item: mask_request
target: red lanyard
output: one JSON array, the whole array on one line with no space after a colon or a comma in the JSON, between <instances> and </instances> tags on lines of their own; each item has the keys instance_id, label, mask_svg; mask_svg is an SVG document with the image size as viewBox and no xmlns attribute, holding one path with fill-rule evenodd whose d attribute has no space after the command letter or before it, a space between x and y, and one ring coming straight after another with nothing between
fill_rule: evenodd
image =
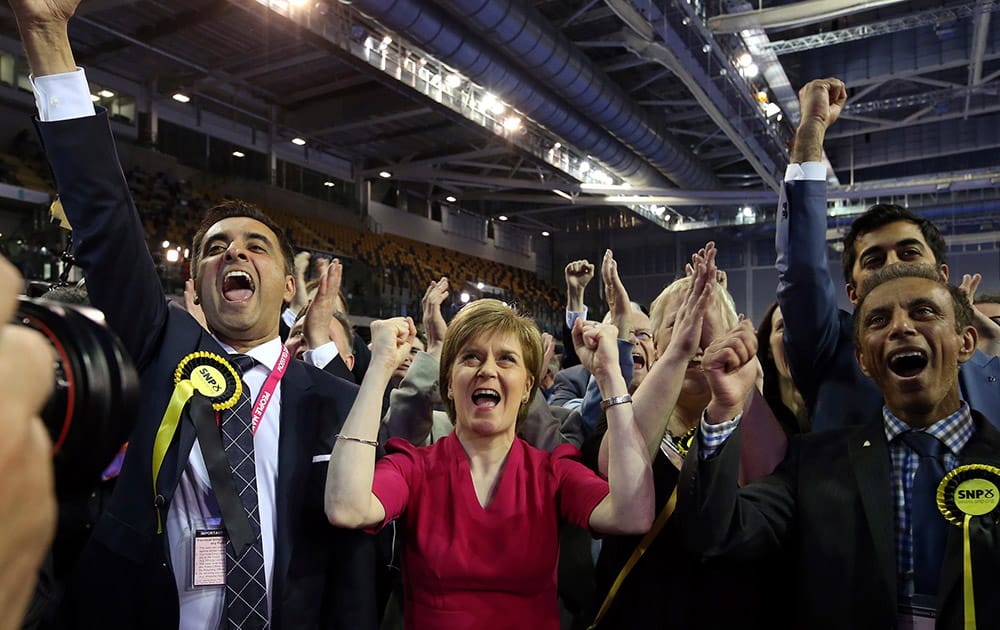
<instances>
[{"instance_id":1,"label":"red lanyard","mask_svg":"<svg viewBox=\"0 0 1000 630\"><path fill-rule=\"evenodd\" d=\"M251 423L253 434L255 435L263 419L266 410L273 396L275 389L282 378L287 368L290 356L290 354L286 347L282 344L281 352L277 361L271 371L256 399L252 410Z\"/></svg>"}]
</instances>

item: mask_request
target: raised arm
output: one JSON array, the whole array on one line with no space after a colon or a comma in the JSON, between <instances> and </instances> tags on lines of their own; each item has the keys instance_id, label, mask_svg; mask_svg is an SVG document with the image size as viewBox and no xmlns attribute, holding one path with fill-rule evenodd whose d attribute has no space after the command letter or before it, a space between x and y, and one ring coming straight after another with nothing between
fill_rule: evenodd
<instances>
[{"instance_id":1,"label":"raised arm","mask_svg":"<svg viewBox=\"0 0 1000 630\"><path fill-rule=\"evenodd\" d=\"M617 330L614 326L589 323L577 319L572 330L575 349L583 364L594 374L604 398L612 403L606 410L608 429L605 439L608 443L608 480L610 492L591 512L589 526L596 531L611 534L632 534L646 532L652 524L654 490L649 452L645 447L635 421L631 403L621 401L627 394L627 386L618 365Z\"/></svg>"},{"instance_id":2,"label":"raised arm","mask_svg":"<svg viewBox=\"0 0 1000 630\"><path fill-rule=\"evenodd\" d=\"M449 296L449 282L447 277L442 277L438 280L430 282L421 303L423 315L422 323L427 337L427 352L435 357L439 357L447 329L447 325L441 311L442 302Z\"/></svg>"},{"instance_id":3,"label":"raised arm","mask_svg":"<svg viewBox=\"0 0 1000 630\"><path fill-rule=\"evenodd\" d=\"M799 91L801 121L796 133L788 175L779 200L776 236L776 266L780 275L777 295L785 323L784 342L795 381L806 401L814 401L818 381L810 375L820 375L834 356L840 333L840 326L837 296L839 289L829 271L826 240L827 229L825 168L822 164L825 132L837 119L846 100L846 88L839 79L825 79L810 82ZM818 172L819 180L805 172L805 167Z\"/></svg>"},{"instance_id":4,"label":"raised arm","mask_svg":"<svg viewBox=\"0 0 1000 630\"><path fill-rule=\"evenodd\" d=\"M716 279L715 257L717 253L713 242L692 256L694 275L690 288L678 310L669 343L661 356L657 358L646 377L636 390L633 397L636 422L649 458L653 458L660 445L669 419L680 394L687 365L699 352L705 314L711 301ZM608 469L608 444L606 435L601 444L598 459L599 470L605 474Z\"/></svg>"},{"instance_id":5,"label":"raised arm","mask_svg":"<svg viewBox=\"0 0 1000 630\"><path fill-rule=\"evenodd\" d=\"M80 0L11 0L10 5L17 20L38 96L40 122L38 127L66 215L72 225L77 261L84 270L92 303L104 312L108 321L138 365L142 366L160 339L159 330L166 320L167 308L159 279L145 241L145 235L118 160L117 152L105 112L95 115L83 72L71 75L53 85L48 79L53 74L76 73L77 69L67 34L67 24Z\"/></svg>"},{"instance_id":6,"label":"raised arm","mask_svg":"<svg viewBox=\"0 0 1000 630\"><path fill-rule=\"evenodd\" d=\"M377 441L379 432L382 397L392 372L409 352L416 330L410 318L396 318L372 322L372 356L370 365L362 382L355 401L332 450L325 490L325 510L329 522L335 526L358 529L379 525L385 518L385 508L372 492Z\"/></svg>"}]
</instances>

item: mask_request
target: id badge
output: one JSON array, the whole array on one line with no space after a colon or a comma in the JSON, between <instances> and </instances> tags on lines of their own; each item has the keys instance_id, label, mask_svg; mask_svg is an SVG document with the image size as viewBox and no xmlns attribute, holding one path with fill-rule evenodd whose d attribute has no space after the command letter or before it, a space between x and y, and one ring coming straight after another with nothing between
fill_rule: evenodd
<instances>
[{"instance_id":1,"label":"id badge","mask_svg":"<svg viewBox=\"0 0 1000 630\"><path fill-rule=\"evenodd\" d=\"M201 587L224 586L226 582L226 538L224 529L199 529L194 532L192 548L192 587Z\"/></svg>"},{"instance_id":2,"label":"id badge","mask_svg":"<svg viewBox=\"0 0 1000 630\"><path fill-rule=\"evenodd\" d=\"M917 603L909 602L911 603L899 605L899 612L897 620L899 630L934 630L936 613L935 609L931 607Z\"/></svg>"}]
</instances>

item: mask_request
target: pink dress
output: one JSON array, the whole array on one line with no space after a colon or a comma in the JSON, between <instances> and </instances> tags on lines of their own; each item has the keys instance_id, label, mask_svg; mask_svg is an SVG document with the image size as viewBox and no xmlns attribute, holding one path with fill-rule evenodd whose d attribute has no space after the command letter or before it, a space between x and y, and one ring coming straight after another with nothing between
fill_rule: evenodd
<instances>
[{"instance_id":1,"label":"pink dress","mask_svg":"<svg viewBox=\"0 0 1000 630\"><path fill-rule=\"evenodd\" d=\"M414 447L404 440L394 439L386 443L389 454L376 463L373 491L386 510L386 523L401 516L405 524L405 545L403 557L405 623L408 630L449 630L458 629L497 630L506 628L559 629L556 587L559 524L564 521L587 529L591 511L609 493L608 483L576 461L580 452L570 445L559 446L551 454L534 448L518 438L513 444L492 501L485 509L478 502L467 457L459 441L452 433L429 447Z\"/></svg>"}]
</instances>

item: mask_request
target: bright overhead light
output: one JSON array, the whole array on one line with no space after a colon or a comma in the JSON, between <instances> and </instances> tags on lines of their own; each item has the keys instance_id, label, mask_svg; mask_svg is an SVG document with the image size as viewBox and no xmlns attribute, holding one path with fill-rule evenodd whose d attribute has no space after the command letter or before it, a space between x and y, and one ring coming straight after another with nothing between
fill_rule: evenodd
<instances>
[{"instance_id":1,"label":"bright overhead light","mask_svg":"<svg viewBox=\"0 0 1000 630\"><path fill-rule=\"evenodd\" d=\"M165 240L165 241L162 242L162 248L165 249L169 249L170 247L170 242Z\"/></svg>"},{"instance_id":2,"label":"bright overhead light","mask_svg":"<svg viewBox=\"0 0 1000 630\"><path fill-rule=\"evenodd\" d=\"M93 102L97 102L101 100L101 97L97 95L93 94L91 94L90 97L92 101Z\"/></svg>"},{"instance_id":3,"label":"bright overhead light","mask_svg":"<svg viewBox=\"0 0 1000 630\"><path fill-rule=\"evenodd\" d=\"M747 52L743 52L737 59L737 65L742 68L745 68L749 66L753 63L753 57Z\"/></svg>"},{"instance_id":4,"label":"bright overhead light","mask_svg":"<svg viewBox=\"0 0 1000 630\"><path fill-rule=\"evenodd\" d=\"M561 148L562 147L561 142L557 142L553 145L552 149L557 150Z\"/></svg>"},{"instance_id":5,"label":"bright overhead light","mask_svg":"<svg viewBox=\"0 0 1000 630\"><path fill-rule=\"evenodd\" d=\"M479 281L481 282L477 282L476 286L478 290L483 290L485 286L483 282Z\"/></svg>"},{"instance_id":6,"label":"bright overhead light","mask_svg":"<svg viewBox=\"0 0 1000 630\"><path fill-rule=\"evenodd\" d=\"M107 89L100 90L97 94L103 98L111 98L115 96L114 92Z\"/></svg>"},{"instance_id":7,"label":"bright overhead light","mask_svg":"<svg viewBox=\"0 0 1000 630\"><path fill-rule=\"evenodd\" d=\"M519 130L522 125L522 119L518 116L512 115L508 116L504 119L502 124L505 130L509 132L513 132Z\"/></svg>"},{"instance_id":8,"label":"bright overhead light","mask_svg":"<svg viewBox=\"0 0 1000 630\"><path fill-rule=\"evenodd\" d=\"M331 188L335 186L335 183L332 181L327 180L329 181L325 181L323 185L326 187L330 187Z\"/></svg>"},{"instance_id":9,"label":"bright overhead light","mask_svg":"<svg viewBox=\"0 0 1000 630\"><path fill-rule=\"evenodd\" d=\"M550 236L550 232L548 231L542 231L541 234L544 237L548 237Z\"/></svg>"},{"instance_id":10,"label":"bright overhead light","mask_svg":"<svg viewBox=\"0 0 1000 630\"><path fill-rule=\"evenodd\" d=\"M296 137L291 139L292 143L298 146L303 146L306 144L306 140L300 137Z\"/></svg>"},{"instance_id":11,"label":"bright overhead light","mask_svg":"<svg viewBox=\"0 0 1000 630\"><path fill-rule=\"evenodd\" d=\"M754 215L754 211L752 207L748 206L744 206L741 210L743 216L746 217L753 217Z\"/></svg>"},{"instance_id":12,"label":"bright overhead light","mask_svg":"<svg viewBox=\"0 0 1000 630\"><path fill-rule=\"evenodd\" d=\"M500 221L508 221L508 217L505 215L500 215L496 218Z\"/></svg>"},{"instance_id":13,"label":"bright overhead light","mask_svg":"<svg viewBox=\"0 0 1000 630\"><path fill-rule=\"evenodd\" d=\"M448 195L445 199L448 203L453 203L457 201L456 197L452 195Z\"/></svg>"},{"instance_id":14,"label":"bright overhead light","mask_svg":"<svg viewBox=\"0 0 1000 630\"><path fill-rule=\"evenodd\" d=\"M590 170L591 166L589 162L590 161L584 160L580 162L579 167L579 171L582 173L586 173Z\"/></svg>"},{"instance_id":15,"label":"bright overhead light","mask_svg":"<svg viewBox=\"0 0 1000 630\"><path fill-rule=\"evenodd\" d=\"M191 101L190 97L182 93L179 92L172 95L173 100L182 103L187 103Z\"/></svg>"},{"instance_id":16,"label":"bright overhead light","mask_svg":"<svg viewBox=\"0 0 1000 630\"><path fill-rule=\"evenodd\" d=\"M245 157L245 155L242 151L236 150L232 152L232 156L237 158L241 158Z\"/></svg>"},{"instance_id":17,"label":"bright overhead light","mask_svg":"<svg viewBox=\"0 0 1000 630\"><path fill-rule=\"evenodd\" d=\"M389 171L384 170L379 172L379 177L386 179L391 178L393 174Z\"/></svg>"},{"instance_id":18,"label":"bright overhead light","mask_svg":"<svg viewBox=\"0 0 1000 630\"><path fill-rule=\"evenodd\" d=\"M481 103L483 109L488 111L497 116L502 115L506 109L506 105L493 94L489 92L482 94Z\"/></svg>"},{"instance_id":19,"label":"bright overhead light","mask_svg":"<svg viewBox=\"0 0 1000 630\"><path fill-rule=\"evenodd\" d=\"M458 87L462 84L462 79L458 74L451 73L446 76L445 81L446 86L453 89Z\"/></svg>"},{"instance_id":20,"label":"bright overhead light","mask_svg":"<svg viewBox=\"0 0 1000 630\"><path fill-rule=\"evenodd\" d=\"M379 45L379 50L383 52L389 47L393 40L389 35L385 35L382 39Z\"/></svg>"},{"instance_id":21,"label":"bright overhead light","mask_svg":"<svg viewBox=\"0 0 1000 630\"><path fill-rule=\"evenodd\" d=\"M740 69L740 73L744 78L751 79L756 77L759 73L759 67L755 64L751 63L751 64L747 66Z\"/></svg>"},{"instance_id":22,"label":"bright overhead light","mask_svg":"<svg viewBox=\"0 0 1000 630\"><path fill-rule=\"evenodd\" d=\"M460 295L460 301L464 304L469 302L471 298L470 294L466 292L462 292Z\"/></svg>"},{"instance_id":23,"label":"bright overhead light","mask_svg":"<svg viewBox=\"0 0 1000 630\"><path fill-rule=\"evenodd\" d=\"M553 193L570 201L572 201L575 199L571 195L559 189L552 189Z\"/></svg>"},{"instance_id":24,"label":"bright overhead light","mask_svg":"<svg viewBox=\"0 0 1000 630\"><path fill-rule=\"evenodd\" d=\"M169 262L177 262L180 257L180 252L174 249L171 249L166 252L166 260Z\"/></svg>"}]
</instances>

